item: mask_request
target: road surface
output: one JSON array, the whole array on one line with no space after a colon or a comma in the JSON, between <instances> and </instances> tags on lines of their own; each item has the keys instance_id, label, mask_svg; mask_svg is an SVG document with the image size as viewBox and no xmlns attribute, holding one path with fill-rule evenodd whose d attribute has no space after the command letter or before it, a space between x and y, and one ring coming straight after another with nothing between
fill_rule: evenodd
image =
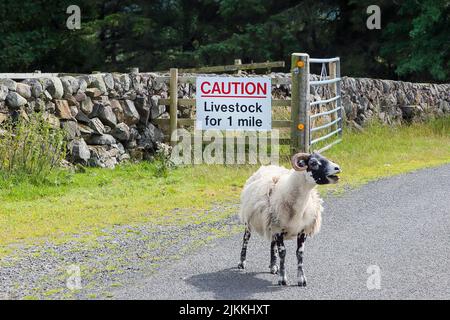
<instances>
[{"instance_id":1,"label":"road surface","mask_svg":"<svg viewBox=\"0 0 450 320\"><path fill-rule=\"evenodd\" d=\"M162 270L150 277L144 277L135 283L117 289L113 294L116 299L430 299L450 299L450 164L436 168L427 169L374 182L340 196L327 198L324 204L325 208L321 233L306 242L304 262L308 283L306 288L296 287L296 262L294 241L287 241L287 269L290 286L282 287L277 285L277 276L269 274L269 243L255 235L250 240L247 259L247 269L243 271L236 268L239 256L242 234L220 239L186 256L181 260L168 265ZM377 274L379 274L379 289L377 289Z\"/></svg>"}]
</instances>

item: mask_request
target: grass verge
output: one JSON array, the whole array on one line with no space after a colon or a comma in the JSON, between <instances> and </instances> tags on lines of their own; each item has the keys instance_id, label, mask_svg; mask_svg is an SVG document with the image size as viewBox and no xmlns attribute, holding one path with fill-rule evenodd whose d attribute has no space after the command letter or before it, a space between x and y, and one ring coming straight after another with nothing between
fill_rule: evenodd
<instances>
[{"instance_id":1,"label":"grass verge","mask_svg":"<svg viewBox=\"0 0 450 320\"><path fill-rule=\"evenodd\" d=\"M18 242L29 243L44 239L55 241L65 241L73 238L73 234L91 233L93 235L101 235L103 228L115 225L149 222L160 225L176 225L218 221L235 213L228 210L208 212L212 207L228 202L238 202L240 190L248 177L258 166L238 166L200 165L169 170L166 177L158 177L159 165L151 163L119 165L115 170L89 168L83 173L77 173L61 182L60 174L55 176L56 182L51 184L36 186L26 182L11 184L6 181L0 181L0 245L6 253L6 245ZM325 155L341 165L343 172L340 185L320 187L321 192L338 192L346 188L360 185L372 180L450 162L450 117L421 124L392 128L375 124L368 127L365 133L345 132L343 142L326 152Z\"/></svg>"}]
</instances>

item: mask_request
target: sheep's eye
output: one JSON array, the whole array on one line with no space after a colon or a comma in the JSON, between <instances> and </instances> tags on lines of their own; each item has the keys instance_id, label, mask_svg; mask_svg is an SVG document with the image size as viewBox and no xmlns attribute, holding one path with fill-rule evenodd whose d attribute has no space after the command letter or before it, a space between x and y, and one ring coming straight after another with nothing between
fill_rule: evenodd
<instances>
[{"instance_id":1,"label":"sheep's eye","mask_svg":"<svg viewBox=\"0 0 450 320\"><path fill-rule=\"evenodd\" d=\"M299 160L301 161L297 161L299 162L297 163L299 167L305 167L306 166L306 162L303 160Z\"/></svg>"},{"instance_id":2,"label":"sheep's eye","mask_svg":"<svg viewBox=\"0 0 450 320\"><path fill-rule=\"evenodd\" d=\"M316 159L311 159L309 162L309 166L311 170L318 170L320 165L320 162Z\"/></svg>"}]
</instances>

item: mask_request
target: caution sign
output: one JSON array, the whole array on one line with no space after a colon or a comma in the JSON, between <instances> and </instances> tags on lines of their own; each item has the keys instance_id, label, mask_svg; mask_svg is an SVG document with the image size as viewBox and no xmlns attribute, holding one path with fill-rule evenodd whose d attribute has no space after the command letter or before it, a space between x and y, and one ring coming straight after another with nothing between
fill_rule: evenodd
<instances>
[{"instance_id":1,"label":"caution sign","mask_svg":"<svg viewBox=\"0 0 450 320\"><path fill-rule=\"evenodd\" d=\"M272 117L271 106L271 82L270 78L257 77L253 78L225 77L198 77L196 81L196 130L234 130L257 131L267 131L271 130L271 121Z\"/></svg>"}]
</instances>

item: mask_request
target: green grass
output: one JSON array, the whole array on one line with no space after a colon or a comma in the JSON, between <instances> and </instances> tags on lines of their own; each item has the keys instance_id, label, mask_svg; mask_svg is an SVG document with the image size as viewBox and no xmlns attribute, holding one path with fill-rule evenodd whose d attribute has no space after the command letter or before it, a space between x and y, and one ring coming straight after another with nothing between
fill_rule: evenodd
<instances>
[{"instance_id":1,"label":"green grass","mask_svg":"<svg viewBox=\"0 0 450 320\"><path fill-rule=\"evenodd\" d=\"M207 211L218 204L237 203L242 186L257 166L237 166L203 165L184 167L169 170L166 177L159 177L158 164L146 163L122 165L113 170L89 168L83 173L76 173L69 176L56 174L52 179L57 179L57 183L35 186L25 182L13 185L4 181L0 183L0 244L4 249L7 244L19 242L34 243L40 239L49 239L53 241L65 241L73 238L73 234L84 234L90 232L93 237L102 234L102 228L116 225L148 222L161 225L174 225L217 221L234 214L234 209ZM426 124L416 124L395 128L372 125L362 134L346 131L343 142L323 154L340 164L343 170L341 184L330 187L320 187L321 192L340 191L348 187L358 186L371 180L450 162L450 118L431 121Z\"/></svg>"},{"instance_id":2,"label":"green grass","mask_svg":"<svg viewBox=\"0 0 450 320\"><path fill-rule=\"evenodd\" d=\"M415 124L399 127L386 127L375 123L369 126L365 133L346 132L343 142L325 152L325 155L341 165L343 171L341 184L332 186L328 189L336 188L341 189L345 186L350 186L354 187L382 177L387 177L423 168L435 166L450 162L450 117L432 120L425 124Z\"/></svg>"}]
</instances>

